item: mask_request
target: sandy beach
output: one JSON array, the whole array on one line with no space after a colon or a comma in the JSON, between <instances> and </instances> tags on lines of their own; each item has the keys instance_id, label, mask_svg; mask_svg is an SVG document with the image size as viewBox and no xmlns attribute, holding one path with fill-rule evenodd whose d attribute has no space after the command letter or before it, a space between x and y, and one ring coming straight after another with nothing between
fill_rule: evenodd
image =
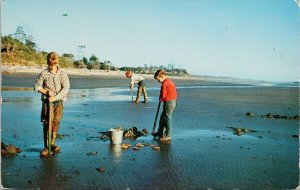
<instances>
[{"instance_id":1,"label":"sandy beach","mask_svg":"<svg viewBox=\"0 0 300 190\"><path fill-rule=\"evenodd\" d=\"M299 120L289 119L271 119L260 117L268 113L284 115L299 115L299 86L263 86L240 83L229 83L225 81L212 81L200 79L174 79L177 85L179 94L178 105L174 113L172 143L161 143L153 139L151 135L140 137L136 139L123 139L123 143L129 143L133 146L138 143L146 143L161 147L160 151L154 150L150 146L145 146L136 151L131 148L124 150L119 146L110 144L108 140L101 139L101 132L119 126L126 128L136 127L140 130L145 128L151 131L158 103L159 84L149 76L147 80L148 92L150 99L148 104L132 104L129 88L129 81L120 73L105 75L78 75L78 72L70 73L71 89L67 100L64 105L64 115L59 132L62 137L56 141L62 148L61 153L49 158L43 159L39 157L39 153L43 147L42 140L42 129L39 120L41 104L40 99L40 94L32 91L32 87L39 72L18 72L3 72L2 79L1 135L2 141L8 144L13 144L22 149L21 153L14 157L2 157L1 164L1 183L4 188L31 189L150 189L293 189L299 185L299 136ZM247 128L249 132L240 136L234 134L233 128ZM253 113L252 117L246 116L247 112ZM100 166L105 171L99 172Z\"/></svg>"},{"instance_id":2,"label":"sandy beach","mask_svg":"<svg viewBox=\"0 0 300 190\"><path fill-rule=\"evenodd\" d=\"M98 76L113 77L124 77L125 74L124 71L117 70L117 71L112 70L108 71L106 70L100 70L94 69L90 70L85 68L81 69L75 68L61 68L69 75L74 75L84 77ZM47 67L47 66L42 67L40 66L19 66L5 65L1 65L1 72L5 74L25 74L37 74ZM147 74L143 74L144 77L148 79L152 79L154 75ZM195 78L187 76L188 77L173 77L171 78L175 78L195 79Z\"/></svg>"}]
</instances>

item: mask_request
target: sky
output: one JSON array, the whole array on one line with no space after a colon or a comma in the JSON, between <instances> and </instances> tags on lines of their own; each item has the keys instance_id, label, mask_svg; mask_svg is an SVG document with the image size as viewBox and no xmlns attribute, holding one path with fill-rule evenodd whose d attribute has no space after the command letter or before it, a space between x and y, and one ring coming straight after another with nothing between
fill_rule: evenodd
<instances>
[{"instance_id":1,"label":"sky","mask_svg":"<svg viewBox=\"0 0 300 190\"><path fill-rule=\"evenodd\" d=\"M300 9L295 0L161 0L42 0L2 0L1 9L1 31L2 35L14 34L18 26L22 26L26 33L33 36L33 40L37 45L40 51L55 51L60 54L71 53L78 58L83 54L88 59L93 53L102 61L109 61L117 67L128 66L155 66L172 64L177 67L186 69L190 74L223 77L229 77L277 82L295 82L300 80ZM83 44L85 48L79 49Z\"/></svg>"}]
</instances>

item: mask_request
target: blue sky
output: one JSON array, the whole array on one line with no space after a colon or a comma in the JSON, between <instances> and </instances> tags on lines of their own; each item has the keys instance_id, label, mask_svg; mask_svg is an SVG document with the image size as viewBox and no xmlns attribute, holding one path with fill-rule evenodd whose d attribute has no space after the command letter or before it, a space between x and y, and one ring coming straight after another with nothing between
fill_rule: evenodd
<instances>
[{"instance_id":1,"label":"blue sky","mask_svg":"<svg viewBox=\"0 0 300 190\"><path fill-rule=\"evenodd\" d=\"M84 55L89 58L93 53L102 61L109 60L116 66L166 65L171 63L182 68L186 68L191 74L232 77L247 79L287 82L294 81L299 81L300 73L300 9L294 0L153 0L27 0L2 0L1 13L1 31L3 35L13 34L18 26L23 26L26 32L31 35L41 51L56 51L60 54L69 53L79 56L79 45L86 45ZM63 16L66 12L67 16Z\"/></svg>"}]
</instances>

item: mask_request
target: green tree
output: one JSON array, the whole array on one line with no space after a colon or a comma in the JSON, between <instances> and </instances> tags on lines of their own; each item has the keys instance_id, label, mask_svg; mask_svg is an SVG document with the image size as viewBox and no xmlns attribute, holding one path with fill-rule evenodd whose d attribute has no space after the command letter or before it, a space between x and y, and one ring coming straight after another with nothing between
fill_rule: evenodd
<instances>
[{"instance_id":1,"label":"green tree","mask_svg":"<svg viewBox=\"0 0 300 190\"><path fill-rule=\"evenodd\" d=\"M61 56L74 60L75 58L75 56L74 55L69 53L70 54L67 53L65 53Z\"/></svg>"},{"instance_id":2,"label":"green tree","mask_svg":"<svg viewBox=\"0 0 300 190\"><path fill-rule=\"evenodd\" d=\"M72 67L74 65L74 61L66 57L62 57L64 56L60 57L59 58L59 64L60 66L65 68Z\"/></svg>"},{"instance_id":3,"label":"green tree","mask_svg":"<svg viewBox=\"0 0 300 190\"><path fill-rule=\"evenodd\" d=\"M170 63L167 65L167 69L169 72L173 72L175 66L173 65L175 64Z\"/></svg>"},{"instance_id":4,"label":"green tree","mask_svg":"<svg viewBox=\"0 0 300 190\"><path fill-rule=\"evenodd\" d=\"M98 56L97 58L93 53L89 60L89 63L97 62L100 63L99 60Z\"/></svg>"},{"instance_id":5,"label":"green tree","mask_svg":"<svg viewBox=\"0 0 300 190\"><path fill-rule=\"evenodd\" d=\"M32 52L35 52L36 50L36 43L35 43L32 35L27 35L27 37L25 39L25 45L26 45L28 50Z\"/></svg>"},{"instance_id":6,"label":"green tree","mask_svg":"<svg viewBox=\"0 0 300 190\"><path fill-rule=\"evenodd\" d=\"M89 64L88 63L88 59L85 57L84 56L82 60L85 65Z\"/></svg>"},{"instance_id":7,"label":"green tree","mask_svg":"<svg viewBox=\"0 0 300 190\"><path fill-rule=\"evenodd\" d=\"M100 63L96 62L92 62L94 63L90 63L87 65L87 69L91 70L92 69L98 69L99 71L100 67Z\"/></svg>"},{"instance_id":8,"label":"green tree","mask_svg":"<svg viewBox=\"0 0 300 190\"><path fill-rule=\"evenodd\" d=\"M17 40L11 37L13 36L10 35L8 36L4 36L2 37L1 35L1 44L2 42L1 52L11 52L15 51L17 47L21 45L21 43Z\"/></svg>"},{"instance_id":9,"label":"green tree","mask_svg":"<svg viewBox=\"0 0 300 190\"><path fill-rule=\"evenodd\" d=\"M93 53L92 56L91 56L87 65L87 68L91 70L92 69L100 69L100 64L98 56L97 58Z\"/></svg>"},{"instance_id":10,"label":"green tree","mask_svg":"<svg viewBox=\"0 0 300 190\"><path fill-rule=\"evenodd\" d=\"M28 50L33 51L35 51L36 45L36 43L27 39L26 40L26 44L25 44L28 48Z\"/></svg>"},{"instance_id":11,"label":"green tree","mask_svg":"<svg viewBox=\"0 0 300 190\"><path fill-rule=\"evenodd\" d=\"M86 63L85 65L84 62L81 60L77 60L76 62L75 60L73 64L75 68L80 68L81 69L86 67Z\"/></svg>"},{"instance_id":12,"label":"green tree","mask_svg":"<svg viewBox=\"0 0 300 190\"><path fill-rule=\"evenodd\" d=\"M164 70L166 70L166 67L164 65L160 65L159 68L159 69Z\"/></svg>"},{"instance_id":13,"label":"green tree","mask_svg":"<svg viewBox=\"0 0 300 190\"><path fill-rule=\"evenodd\" d=\"M20 42L25 43L26 37L27 36L24 30L23 26L18 26L14 35L16 37L14 38L20 41Z\"/></svg>"},{"instance_id":14,"label":"green tree","mask_svg":"<svg viewBox=\"0 0 300 190\"><path fill-rule=\"evenodd\" d=\"M112 66L111 62L109 61L104 61L102 64L104 70L110 71ZM101 67L100 68L101 70Z\"/></svg>"}]
</instances>

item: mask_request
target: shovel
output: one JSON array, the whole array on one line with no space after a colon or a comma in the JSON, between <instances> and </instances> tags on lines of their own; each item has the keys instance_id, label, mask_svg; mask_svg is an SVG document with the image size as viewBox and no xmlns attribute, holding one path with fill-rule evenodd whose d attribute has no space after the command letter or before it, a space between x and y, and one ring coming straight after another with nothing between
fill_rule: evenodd
<instances>
[{"instance_id":1,"label":"shovel","mask_svg":"<svg viewBox=\"0 0 300 190\"><path fill-rule=\"evenodd\" d=\"M155 139L155 131L157 120L160 107L161 103L160 100L158 105L156 114L153 127L152 131L151 135L152 133L152 137L153 135Z\"/></svg>"},{"instance_id":2,"label":"shovel","mask_svg":"<svg viewBox=\"0 0 300 190\"><path fill-rule=\"evenodd\" d=\"M131 93L132 103L134 102L133 99L133 93L131 89Z\"/></svg>"},{"instance_id":3,"label":"shovel","mask_svg":"<svg viewBox=\"0 0 300 190\"><path fill-rule=\"evenodd\" d=\"M51 102L49 102L49 113L48 128L48 154L51 155L52 155L51 147L51 143L52 129L52 119L53 115L52 117L53 111L53 103Z\"/></svg>"}]
</instances>

